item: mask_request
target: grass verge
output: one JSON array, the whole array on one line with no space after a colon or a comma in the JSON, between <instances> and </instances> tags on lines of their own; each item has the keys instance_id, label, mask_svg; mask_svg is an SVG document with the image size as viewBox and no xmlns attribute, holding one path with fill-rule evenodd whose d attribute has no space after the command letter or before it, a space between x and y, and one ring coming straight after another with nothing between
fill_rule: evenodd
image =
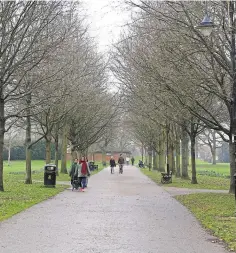
<instances>
[{"instance_id":1,"label":"grass verge","mask_svg":"<svg viewBox=\"0 0 236 253\"><path fill-rule=\"evenodd\" d=\"M21 180L23 175L10 175L4 174L4 185L5 191L0 193L0 222L32 206L57 194L69 186L58 185L54 188L46 188L41 184L35 183L37 184L28 185L24 184Z\"/></svg>"},{"instance_id":2,"label":"grass verge","mask_svg":"<svg viewBox=\"0 0 236 253\"><path fill-rule=\"evenodd\" d=\"M42 182L36 183L29 185L24 184L25 175L24 173L25 161L15 161L9 166L5 165L4 172L4 187L5 191L0 193L0 221L7 219L16 214L34 205L55 195L61 192L69 186L57 184L55 188L47 188L43 186L43 177L44 179L43 172L40 172L40 170L45 165L45 161L32 161L32 171L36 171L36 173L32 174L32 180L38 181L42 181ZM57 181L66 181L70 182L70 178L68 174L59 173L59 176L57 177ZM97 173L103 169L102 162L97 162L98 170L92 172L91 174L93 175ZM20 174L9 174L13 172L16 172Z\"/></svg>"},{"instance_id":3,"label":"grass verge","mask_svg":"<svg viewBox=\"0 0 236 253\"><path fill-rule=\"evenodd\" d=\"M175 198L188 208L193 214L199 220L203 227L207 229L214 235L226 243L231 251L236 252L236 220L235 213L236 205L233 194L205 193L199 193L197 194L191 194L187 195L175 196ZM224 178L218 177L213 177L201 175L197 176L198 180L198 184L191 184L190 180L173 177L173 184L161 184L161 173L156 171L150 171L147 169L141 169L142 172L151 179L158 184L167 187L171 187L203 189L214 189L229 190L229 180Z\"/></svg>"},{"instance_id":4,"label":"grass verge","mask_svg":"<svg viewBox=\"0 0 236 253\"><path fill-rule=\"evenodd\" d=\"M25 161L12 161L10 166L9 167L5 161L4 166L4 177L8 176L11 177L12 175L17 177L20 180L24 180L25 178ZM43 168L45 164L45 161L37 160L33 160L32 163L32 180L41 181L43 181L44 177ZM67 174L60 173L60 170L59 173L59 177L58 175L56 181L70 181L69 175ZM101 161L94 163L98 165L98 171L94 171L90 174L95 174L100 171L104 168ZM69 162L68 160L67 165L68 171L70 168L70 160ZM14 174L17 173L19 174Z\"/></svg>"},{"instance_id":5,"label":"grass verge","mask_svg":"<svg viewBox=\"0 0 236 253\"><path fill-rule=\"evenodd\" d=\"M236 252L236 226L235 207L235 203L233 195L206 193L202 193L198 194L192 194L188 195L176 196L175 198L188 208L195 216L201 223L205 228L209 230L217 237L225 242L228 246L230 250Z\"/></svg>"},{"instance_id":6,"label":"grass verge","mask_svg":"<svg viewBox=\"0 0 236 253\"><path fill-rule=\"evenodd\" d=\"M177 177L173 176L171 184L165 184L162 186L169 187L187 188L196 189L205 189L224 190L228 190L229 188L229 179L218 177L212 177L204 175L197 175L198 184L191 184L191 180L189 179L175 178ZM146 167L145 169L141 169L142 172L151 179L158 184L162 185L161 180L162 176L160 172L156 171L149 171Z\"/></svg>"}]
</instances>

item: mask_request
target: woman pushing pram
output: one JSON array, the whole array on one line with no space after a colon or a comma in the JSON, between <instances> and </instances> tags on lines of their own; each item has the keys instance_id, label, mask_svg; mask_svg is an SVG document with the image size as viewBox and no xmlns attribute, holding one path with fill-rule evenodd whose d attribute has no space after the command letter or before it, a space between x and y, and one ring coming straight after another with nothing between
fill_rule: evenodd
<instances>
[{"instance_id":1,"label":"woman pushing pram","mask_svg":"<svg viewBox=\"0 0 236 253\"><path fill-rule=\"evenodd\" d=\"M87 179L90 175L90 171L89 167L88 162L85 161L85 157L83 156L79 162L78 164L78 159L75 159L75 160L71 168L70 174L71 178L72 190L77 189L81 190L79 191L84 191L84 190L87 186Z\"/></svg>"},{"instance_id":2,"label":"woman pushing pram","mask_svg":"<svg viewBox=\"0 0 236 253\"><path fill-rule=\"evenodd\" d=\"M71 178L72 192L74 189L78 189L80 185L78 175L78 159L76 158L73 163L71 167L71 169L69 175Z\"/></svg>"},{"instance_id":3,"label":"woman pushing pram","mask_svg":"<svg viewBox=\"0 0 236 253\"><path fill-rule=\"evenodd\" d=\"M88 182L88 178L90 175L91 174L88 161L87 160L83 155L80 161L79 160L78 175L79 181L80 183L81 191L85 191L84 190L87 186Z\"/></svg>"}]
</instances>

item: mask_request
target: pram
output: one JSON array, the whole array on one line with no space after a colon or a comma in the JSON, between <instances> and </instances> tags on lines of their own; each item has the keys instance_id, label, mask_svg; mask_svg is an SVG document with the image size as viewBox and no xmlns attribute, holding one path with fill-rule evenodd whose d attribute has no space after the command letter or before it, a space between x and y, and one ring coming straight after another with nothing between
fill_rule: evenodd
<instances>
[{"instance_id":1,"label":"pram","mask_svg":"<svg viewBox=\"0 0 236 253\"><path fill-rule=\"evenodd\" d=\"M78 177L74 176L71 182L72 188L72 192L74 189L78 190L78 187L79 189L81 183Z\"/></svg>"}]
</instances>

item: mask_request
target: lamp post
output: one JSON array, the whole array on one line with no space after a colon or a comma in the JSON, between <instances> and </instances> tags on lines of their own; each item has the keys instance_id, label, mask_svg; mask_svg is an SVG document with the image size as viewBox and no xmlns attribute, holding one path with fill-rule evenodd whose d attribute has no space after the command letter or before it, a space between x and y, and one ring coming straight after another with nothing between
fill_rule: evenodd
<instances>
[{"instance_id":1,"label":"lamp post","mask_svg":"<svg viewBox=\"0 0 236 253\"><path fill-rule=\"evenodd\" d=\"M208 14L206 12L206 14L201 22L197 27L196 25L196 29L200 30L203 35L206 36L210 36L215 26L213 22L211 20Z\"/></svg>"},{"instance_id":2,"label":"lamp post","mask_svg":"<svg viewBox=\"0 0 236 253\"><path fill-rule=\"evenodd\" d=\"M230 122L231 142L233 151L234 159L233 163L234 167L234 173L231 183L230 191L234 191L235 195L235 202L236 200L236 54L235 39L236 27L235 6L235 1L229 1L228 5L229 9L229 17L231 42L230 44L231 48L230 52L231 60L231 74L232 86L231 101ZM215 26L213 22L210 19L208 14L207 13L207 6L206 9L206 14L201 23L195 28L201 31L203 35L208 36L210 35L212 31ZM232 178L232 173L231 176Z\"/></svg>"},{"instance_id":3,"label":"lamp post","mask_svg":"<svg viewBox=\"0 0 236 253\"><path fill-rule=\"evenodd\" d=\"M167 174L169 175L170 174L169 161L169 127L167 123L166 124L166 146L167 144L166 150L167 162L166 166L167 164Z\"/></svg>"}]
</instances>

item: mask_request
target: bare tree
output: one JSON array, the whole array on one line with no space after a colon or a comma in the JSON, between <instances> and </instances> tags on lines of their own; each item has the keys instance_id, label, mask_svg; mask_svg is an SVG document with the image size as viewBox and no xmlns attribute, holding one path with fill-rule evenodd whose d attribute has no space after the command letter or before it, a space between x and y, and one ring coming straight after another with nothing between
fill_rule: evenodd
<instances>
[{"instance_id":1,"label":"bare tree","mask_svg":"<svg viewBox=\"0 0 236 253\"><path fill-rule=\"evenodd\" d=\"M157 94L160 90L178 102L179 106L184 112L188 111L191 115L200 120L200 124L204 127L205 125L221 134L224 139L226 134L230 142L231 150L231 173L230 192L234 192L234 186L233 175L235 166L232 153L232 122L229 121L230 111L231 92L232 88L230 84L233 77L231 69L231 63L227 55L230 55L231 49L229 37L229 28L225 24L227 13L227 5L222 2L210 2L210 6L209 10L220 23L219 30L213 34L213 40L205 37L195 29L195 25L201 20L203 7L200 2L165 2L143 1L127 1L129 5L139 10L134 17L128 31L127 36L124 36L116 49L119 55L123 55L116 62L115 68L120 74L120 81L125 87L130 86L129 90L133 92L138 89L146 95ZM141 88L143 84L146 89ZM129 41L124 43L125 39Z\"/></svg>"},{"instance_id":2,"label":"bare tree","mask_svg":"<svg viewBox=\"0 0 236 253\"><path fill-rule=\"evenodd\" d=\"M0 103L0 153L2 154L4 139L4 134L7 129L5 127L8 120L13 117L17 118L23 116L26 110L25 106L19 106L19 101L30 94L31 90L25 92L22 86L25 76L37 66L44 57L46 52L51 48L49 44L44 42L44 47L36 47L48 36L46 27L60 14L63 8L62 2L2 2L0 5L0 11L2 16L1 23L1 40L0 47L1 51L0 76L0 94L1 98ZM1 154L0 159L0 190L4 191L3 182L3 158Z\"/></svg>"}]
</instances>

